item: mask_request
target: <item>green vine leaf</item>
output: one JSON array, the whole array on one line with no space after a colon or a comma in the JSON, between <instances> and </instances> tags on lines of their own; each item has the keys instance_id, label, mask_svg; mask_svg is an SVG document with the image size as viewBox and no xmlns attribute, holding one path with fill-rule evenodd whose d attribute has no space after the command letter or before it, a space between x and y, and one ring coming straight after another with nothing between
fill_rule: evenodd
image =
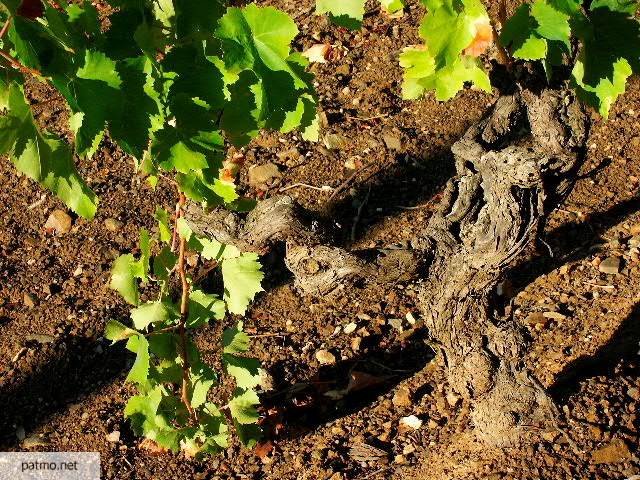
<instances>
[{"instance_id":1,"label":"green vine leaf","mask_svg":"<svg viewBox=\"0 0 640 480\"><path fill-rule=\"evenodd\" d=\"M190 401L193 408L197 408L205 404L207 399L207 394L211 387L217 384L217 377L214 370L205 364L200 363L191 367L191 397Z\"/></svg>"},{"instance_id":2,"label":"green vine leaf","mask_svg":"<svg viewBox=\"0 0 640 480\"><path fill-rule=\"evenodd\" d=\"M184 238L188 243L193 233L191 229L186 220L181 216L177 221L177 232L180 238Z\"/></svg>"},{"instance_id":3,"label":"green vine leaf","mask_svg":"<svg viewBox=\"0 0 640 480\"><path fill-rule=\"evenodd\" d=\"M166 127L162 130L155 133L155 140L152 149L152 154L157 157L160 167L169 171L174 169L179 172L188 173L192 170L200 170L208 167L208 162L204 153L202 153L198 147L188 140L182 140L175 128L170 127Z\"/></svg>"},{"instance_id":4,"label":"green vine leaf","mask_svg":"<svg viewBox=\"0 0 640 480\"><path fill-rule=\"evenodd\" d=\"M186 324L186 328L197 328L208 323L212 319L223 319L226 312L225 303L217 295L207 294L200 290L195 289L189 294L188 309L188 318Z\"/></svg>"},{"instance_id":5,"label":"green vine leaf","mask_svg":"<svg viewBox=\"0 0 640 480\"><path fill-rule=\"evenodd\" d=\"M323 14L328 13L333 23L341 27L355 30L360 29L365 9L365 0L352 0L348 1L340 0L316 0L316 14Z\"/></svg>"},{"instance_id":6,"label":"green vine leaf","mask_svg":"<svg viewBox=\"0 0 640 480\"><path fill-rule=\"evenodd\" d=\"M380 3L385 10L389 13L394 13L404 8L404 2L401 0L380 0Z\"/></svg>"},{"instance_id":7,"label":"green vine leaf","mask_svg":"<svg viewBox=\"0 0 640 480\"><path fill-rule=\"evenodd\" d=\"M251 389L260 384L260 363L257 359L224 353L222 355L222 362L227 373L235 378L238 387L244 389Z\"/></svg>"},{"instance_id":8,"label":"green vine leaf","mask_svg":"<svg viewBox=\"0 0 640 480\"><path fill-rule=\"evenodd\" d=\"M157 420L157 414L162 398L162 392L160 387L156 387L145 395L138 395L130 397L127 403L124 412L125 417L131 420L131 427L136 435L147 436L148 438L155 439L158 431Z\"/></svg>"},{"instance_id":9,"label":"green vine leaf","mask_svg":"<svg viewBox=\"0 0 640 480\"><path fill-rule=\"evenodd\" d=\"M229 354L244 353L248 351L250 339L248 335L243 330L243 322L239 321L232 327L224 330L222 336L222 340L223 352Z\"/></svg>"},{"instance_id":10,"label":"green vine leaf","mask_svg":"<svg viewBox=\"0 0 640 480\"><path fill-rule=\"evenodd\" d=\"M579 13L580 9L581 1L579 0L549 0L549 4L554 8L559 11L567 15L573 15Z\"/></svg>"},{"instance_id":11,"label":"green vine leaf","mask_svg":"<svg viewBox=\"0 0 640 480\"><path fill-rule=\"evenodd\" d=\"M179 353L180 338L176 333L166 332L154 333L148 337L149 347L149 351L158 357L167 361L154 366L155 372L153 372L158 383L181 383L182 375L182 367L174 363Z\"/></svg>"},{"instance_id":12,"label":"green vine leaf","mask_svg":"<svg viewBox=\"0 0 640 480\"><path fill-rule=\"evenodd\" d=\"M129 303L136 306L140 304L137 279L145 277L141 261L136 261L132 254L126 254L120 256L115 260L112 268L111 277L110 288L115 290Z\"/></svg>"},{"instance_id":13,"label":"green vine leaf","mask_svg":"<svg viewBox=\"0 0 640 480\"><path fill-rule=\"evenodd\" d=\"M225 77L235 82L228 86L230 100L225 107L221 120L221 124L234 144L239 146L244 144L257 133L258 128L276 129L285 132L300 126L306 138L314 137L316 117L315 110L316 101L311 84L312 77L303 70L309 63L299 54L291 52L290 43L299 31L293 21L285 14L272 7L259 8L251 4L242 9L231 7L221 19L215 34L223 44ZM235 114L236 108L248 109L251 117L239 120ZM234 101L240 101L242 106L235 106Z\"/></svg>"},{"instance_id":14,"label":"green vine leaf","mask_svg":"<svg viewBox=\"0 0 640 480\"><path fill-rule=\"evenodd\" d=\"M259 417L259 415L255 407L259 402L258 396L253 390L238 388L233 392L231 401L229 403L229 410L234 420L243 425L256 423Z\"/></svg>"},{"instance_id":15,"label":"green vine leaf","mask_svg":"<svg viewBox=\"0 0 640 480\"><path fill-rule=\"evenodd\" d=\"M100 52L87 50L82 54L78 54L77 62L83 65L78 69L72 81L65 77L54 77L54 84L63 95L74 113L70 120L70 126L76 137L76 151L81 155L93 156L104 133L105 126L108 120L115 118L120 118L123 107L122 81L119 76L116 62Z\"/></svg>"},{"instance_id":16,"label":"green vine leaf","mask_svg":"<svg viewBox=\"0 0 640 480\"><path fill-rule=\"evenodd\" d=\"M115 343L116 342L124 340L140 333L113 319L109 319L105 328L104 335L105 338Z\"/></svg>"},{"instance_id":17,"label":"green vine leaf","mask_svg":"<svg viewBox=\"0 0 640 480\"><path fill-rule=\"evenodd\" d=\"M40 132L35 123L31 109L25 100L21 85L14 83L7 83L6 79L0 76L0 101L0 108L8 108L7 115L0 117L0 146L4 153L8 153L17 170L49 189L75 212L89 220L95 216L98 199L82 179L77 171L70 151L66 144L53 135Z\"/></svg>"},{"instance_id":18,"label":"green vine leaf","mask_svg":"<svg viewBox=\"0 0 640 480\"><path fill-rule=\"evenodd\" d=\"M192 235L188 241L187 246L196 250L204 259L211 260L215 260L219 262L223 261L224 259L240 257L241 253L236 246L219 243L215 240L199 237Z\"/></svg>"},{"instance_id":19,"label":"green vine leaf","mask_svg":"<svg viewBox=\"0 0 640 480\"><path fill-rule=\"evenodd\" d=\"M249 448L253 448L262 437L263 432L259 425L251 424L244 425L238 422L234 419L233 423L240 441L245 447Z\"/></svg>"},{"instance_id":20,"label":"green vine leaf","mask_svg":"<svg viewBox=\"0 0 640 480\"><path fill-rule=\"evenodd\" d=\"M138 335L138 341L135 361L125 381L136 383L146 383L149 376L150 361L149 352L149 347L147 339L143 335Z\"/></svg>"},{"instance_id":21,"label":"green vine leaf","mask_svg":"<svg viewBox=\"0 0 640 480\"><path fill-rule=\"evenodd\" d=\"M403 98L417 98L428 90L435 90L437 101L445 101L451 98L469 82L490 93L491 87L489 78L475 52L470 53L466 49L474 44L480 28L487 30L489 23L489 18L482 4L477 0L465 0L458 2L451 0L424 0L428 12L420 25L420 35L425 41L425 45L405 48L400 57L400 64L405 70L403 88Z\"/></svg>"},{"instance_id":22,"label":"green vine leaf","mask_svg":"<svg viewBox=\"0 0 640 480\"><path fill-rule=\"evenodd\" d=\"M159 238L161 242L170 243L172 238L171 230L169 226L168 213L167 211L157 206L154 217L158 222L158 226Z\"/></svg>"},{"instance_id":23,"label":"green vine leaf","mask_svg":"<svg viewBox=\"0 0 640 480\"><path fill-rule=\"evenodd\" d=\"M153 271L156 278L160 281L168 282L170 274L173 270L177 262L178 258L171 250L169 246L165 246L161 249L160 253L153 258Z\"/></svg>"},{"instance_id":24,"label":"green vine leaf","mask_svg":"<svg viewBox=\"0 0 640 480\"><path fill-rule=\"evenodd\" d=\"M224 299L227 304L228 310L232 313L243 315L245 312L249 303L254 298L255 294L263 290L261 282L264 277L264 273L260 270L261 266L258 260L258 255L254 253L243 253L238 257L225 259L222 264L222 271L224 283Z\"/></svg>"},{"instance_id":25,"label":"green vine leaf","mask_svg":"<svg viewBox=\"0 0 640 480\"><path fill-rule=\"evenodd\" d=\"M500 37L500 42L505 46L509 47L514 57L529 60L541 59L545 57L547 52L547 42L535 32L536 24L535 20L530 14L529 5L523 4L516 9L515 14L509 18L503 27Z\"/></svg>"},{"instance_id":26,"label":"green vine leaf","mask_svg":"<svg viewBox=\"0 0 640 480\"><path fill-rule=\"evenodd\" d=\"M626 79L632 74L632 70L628 62L624 59L618 60L614 65L614 69L612 79L606 78L601 79L595 86L589 85L584 82L584 74L585 66L582 57L578 57L572 73L578 98L586 104L594 107L604 118L608 118L608 113L611 106L615 101L617 97L625 92L626 84Z\"/></svg>"},{"instance_id":27,"label":"green vine leaf","mask_svg":"<svg viewBox=\"0 0 640 480\"><path fill-rule=\"evenodd\" d=\"M587 20L580 23L580 28L574 31L583 44L572 72L572 83L581 101L597 110L603 117L607 118L610 107L617 97L625 91L627 77L633 73L640 74L640 22L624 11L624 8L616 9L621 4L614 2L608 3L592 2Z\"/></svg>"},{"instance_id":28,"label":"green vine leaf","mask_svg":"<svg viewBox=\"0 0 640 480\"><path fill-rule=\"evenodd\" d=\"M531 6L531 14L538 24L535 32L543 38L553 41L559 41L565 44L570 49L569 38L571 31L568 20L568 16L555 8L544 0L536 0Z\"/></svg>"},{"instance_id":29,"label":"green vine leaf","mask_svg":"<svg viewBox=\"0 0 640 480\"><path fill-rule=\"evenodd\" d=\"M131 316L134 327L138 330L144 330L150 325L156 323L165 323L167 324L179 317L179 313L171 302L167 300L145 303L131 311Z\"/></svg>"},{"instance_id":30,"label":"green vine leaf","mask_svg":"<svg viewBox=\"0 0 640 480\"><path fill-rule=\"evenodd\" d=\"M218 21L224 10L225 3L219 0L175 0L174 5L175 19L177 35L179 39L190 38L206 38L211 36L211 32L215 30ZM165 9L171 13L170 6Z\"/></svg>"},{"instance_id":31,"label":"green vine leaf","mask_svg":"<svg viewBox=\"0 0 640 480\"><path fill-rule=\"evenodd\" d=\"M591 11L601 8L606 8L612 11L623 13L630 15L634 15L640 7L640 3L636 0L594 0L591 2L590 9Z\"/></svg>"},{"instance_id":32,"label":"green vine leaf","mask_svg":"<svg viewBox=\"0 0 640 480\"><path fill-rule=\"evenodd\" d=\"M548 78L552 66L562 65L562 54L569 53L570 47L569 38L571 34L570 15L582 15L572 0L537 0L532 4L522 4L517 8L515 14L504 24L500 37L500 43L511 50L514 57L529 60L544 59Z\"/></svg>"}]
</instances>

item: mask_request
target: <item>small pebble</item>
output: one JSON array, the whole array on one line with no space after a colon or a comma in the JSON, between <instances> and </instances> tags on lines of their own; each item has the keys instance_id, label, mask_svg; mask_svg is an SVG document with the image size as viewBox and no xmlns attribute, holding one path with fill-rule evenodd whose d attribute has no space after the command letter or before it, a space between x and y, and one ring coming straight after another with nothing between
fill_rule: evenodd
<instances>
[{"instance_id":1,"label":"small pebble","mask_svg":"<svg viewBox=\"0 0 640 480\"><path fill-rule=\"evenodd\" d=\"M54 210L49 216L44 226L45 229L53 229L56 234L64 234L68 233L71 229L72 224L72 220L70 216L65 212L61 210Z\"/></svg>"},{"instance_id":2,"label":"small pebble","mask_svg":"<svg viewBox=\"0 0 640 480\"><path fill-rule=\"evenodd\" d=\"M47 438L42 438L38 435L37 434L33 434L25 439L23 442L23 447L27 448L39 446L42 446L50 444L52 442Z\"/></svg>"},{"instance_id":3,"label":"small pebble","mask_svg":"<svg viewBox=\"0 0 640 480\"><path fill-rule=\"evenodd\" d=\"M324 143L326 147L330 150L344 149L348 147L351 142L349 138L342 135L334 134L329 134L324 137Z\"/></svg>"},{"instance_id":4,"label":"small pebble","mask_svg":"<svg viewBox=\"0 0 640 480\"><path fill-rule=\"evenodd\" d=\"M273 163L268 163L268 164L251 167L248 172L248 184L254 187L266 188L272 184L274 180L282 175L278 166Z\"/></svg>"},{"instance_id":5,"label":"small pebble","mask_svg":"<svg viewBox=\"0 0 640 480\"><path fill-rule=\"evenodd\" d=\"M619 257L608 257L600 263L598 267L600 272L607 274L619 274L621 267L621 261Z\"/></svg>"},{"instance_id":6,"label":"small pebble","mask_svg":"<svg viewBox=\"0 0 640 480\"><path fill-rule=\"evenodd\" d=\"M393 150L398 151L402 149L402 143L401 139L397 136L390 133L383 133L382 138L386 146L389 150Z\"/></svg>"},{"instance_id":7,"label":"small pebble","mask_svg":"<svg viewBox=\"0 0 640 480\"><path fill-rule=\"evenodd\" d=\"M404 417L400 419L400 424L411 428L412 429L419 429L422 425L423 422L419 418L414 415L409 415L411 416Z\"/></svg>"},{"instance_id":8,"label":"small pebble","mask_svg":"<svg viewBox=\"0 0 640 480\"><path fill-rule=\"evenodd\" d=\"M343 330L345 334L350 334L354 332L357 328L357 324L353 322L351 322L345 326Z\"/></svg>"},{"instance_id":9,"label":"small pebble","mask_svg":"<svg viewBox=\"0 0 640 480\"><path fill-rule=\"evenodd\" d=\"M124 224L124 223L114 218L109 218L104 221L104 223L105 227L109 230L114 232L119 231L123 228Z\"/></svg>"},{"instance_id":10,"label":"small pebble","mask_svg":"<svg viewBox=\"0 0 640 480\"><path fill-rule=\"evenodd\" d=\"M394 395L392 399L393 404L398 407L404 407L412 405L412 401L410 391L406 388L400 388Z\"/></svg>"},{"instance_id":11,"label":"small pebble","mask_svg":"<svg viewBox=\"0 0 640 480\"><path fill-rule=\"evenodd\" d=\"M35 341L42 344L51 343L55 340L55 337L51 336L52 335L40 334L27 334L29 335L25 335L24 339L27 341Z\"/></svg>"},{"instance_id":12,"label":"small pebble","mask_svg":"<svg viewBox=\"0 0 640 480\"><path fill-rule=\"evenodd\" d=\"M34 308L36 303L38 299L35 295L25 292L24 294L23 301L24 305L28 307L29 308Z\"/></svg>"},{"instance_id":13,"label":"small pebble","mask_svg":"<svg viewBox=\"0 0 640 480\"><path fill-rule=\"evenodd\" d=\"M454 408L463 400L459 396L453 393L449 393L446 395L446 399L450 407Z\"/></svg>"},{"instance_id":14,"label":"small pebble","mask_svg":"<svg viewBox=\"0 0 640 480\"><path fill-rule=\"evenodd\" d=\"M315 355L316 358L320 364L325 365L331 365L336 363L336 359L334 355L327 350L322 349L324 350L318 350Z\"/></svg>"},{"instance_id":15,"label":"small pebble","mask_svg":"<svg viewBox=\"0 0 640 480\"><path fill-rule=\"evenodd\" d=\"M401 332L403 331L403 319L393 318L387 321L388 324L393 328Z\"/></svg>"}]
</instances>

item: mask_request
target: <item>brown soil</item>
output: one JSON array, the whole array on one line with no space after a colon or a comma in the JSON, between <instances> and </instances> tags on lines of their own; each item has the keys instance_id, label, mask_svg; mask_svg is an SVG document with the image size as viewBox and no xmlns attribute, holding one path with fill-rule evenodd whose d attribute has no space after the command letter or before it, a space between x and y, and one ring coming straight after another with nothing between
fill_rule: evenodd
<instances>
[{"instance_id":1,"label":"brown soil","mask_svg":"<svg viewBox=\"0 0 640 480\"><path fill-rule=\"evenodd\" d=\"M0 164L0 353L0 448L7 450L100 451L105 479L515 479L626 479L640 473L638 445L638 355L640 335L640 197L640 79L634 78L606 121L594 115L584 175L567 201L551 218L542 243L511 268L503 285L504 304L529 331L532 343L527 362L561 407L564 425L560 431L542 431L540 443L516 448L490 450L475 440L468 416L468 406L454 395L444 378L443 365L424 342L425 333L395 321L417 314L414 291L401 285L376 290L354 289L331 301L307 299L294 292L277 251L265 256L266 290L251 307L245 325L257 334L282 334L256 338L252 349L273 377L274 388L262 395L262 415L273 449L263 458L233 442L223 454L200 463L175 455L152 455L141 449L121 412L133 388L123 383L132 356L101 338L108 317L126 321L129 309L108 286L110 264L117 255L136 251L138 230L143 226L153 231L156 204L170 210L175 200L172 185L162 180L155 191L133 171L133 163L106 137L93 160L78 159L79 168L101 199L95 221L76 218L68 235L50 235L43 228L51 210L64 207L52 195L17 174L6 158ZM285 175L266 195L295 184L338 187L352 175L345 162L369 164L333 199L330 192L300 186L286 191L304 205L326 215L340 226L345 246L378 246L412 237L424 225L453 166L448 148L471 123L479 119L496 97L468 89L444 104L429 96L419 101L401 101L397 53L405 45L418 43L416 30L422 11L413 5L402 18L390 20L375 10L367 15L362 33L343 32L311 14L311 1L269 2L290 13L302 31L294 47L302 51L315 43L331 43L338 54L329 64L314 64L323 117L323 135L338 134L349 138L345 148L334 150L302 141L295 135L264 133L245 151L250 164L278 163ZM63 103L51 100L51 91L32 83L29 91L39 122L69 139ZM344 388L355 371L369 373L385 381L335 400L324 394ZM235 319L197 331L195 340L204 351L216 351L221 330ZM620 274L603 274L597 265L611 256L623 259ZM334 366L319 366L314 353L319 349L329 349L339 361ZM385 453L362 456L349 448L364 442ZM415 414L424 424L417 430L403 428L400 418ZM104 226L107 217L123 221L122 229L113 233ZM23 429L29 439L43 445L28 447L17 438ZM346 335L340 327L356 322L357 330ZM108 442L108 433L121 431L119 443ZM251 194L244 171L239 182Z\"/></svg>"}]
</instances>

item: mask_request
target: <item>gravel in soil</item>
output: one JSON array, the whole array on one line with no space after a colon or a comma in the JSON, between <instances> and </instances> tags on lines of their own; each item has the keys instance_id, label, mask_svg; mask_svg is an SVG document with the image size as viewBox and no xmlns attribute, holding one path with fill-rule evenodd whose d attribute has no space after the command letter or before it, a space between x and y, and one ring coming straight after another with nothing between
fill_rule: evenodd
<instances>
[{"instance_id":1,"label":"gravel in soil","mask_svg":"<svg viewBox=\"0 0 640 480\"><path fill-rule=\"evenodd\" d=\"M270 438L256 451L244 450L234 440L223 454L200 463L172 454L156 455L142 448L123 418L123 406L134 390L123 382L132 356L101 338L108 317L126 321L129 309L108 286L111 261L122 253L136 252L139 228L155 232L152 216L157 204L170 210L175 200L172 186L163 180L155 190L134 172L132 162L106 137L93 160L77 159L79 168L101 200L95 221L74 217L52 195L20 176L5 158L0 164L0 370L0 445L6 450L89 450L102 452L103 478L110 479L486 479L628 479L640 473L638 454L638 354L640 335L640 198L640 80L632 78L627 92L613 107L609 121L594 118L583 177L560 210L552 214L542 242L512 266L500 288L505 308L528 330L532 342L527 361L541 382L550 389L561 407L559 428L542 432L539 444L493 451L476 442L470 425L468 405L453 393L445 380L443 365L424 342L424 334L411 323L419 320L415 290L403 284L376 290L354 288L331 300L304 298L293 290L277 250L265 256L266 290L253 305L245 321L250 333L274 335L256 337L252 348L268 372L261 398L262 424ZM379 246L409 238L425 224L453 167L448 147L497 98L468 89L444 104L431 97L411 102L400 100L401 73L396 60L401 47L416 43L421 10L413 4L400 19L389 19L376 10L367 15L361 32L345 32L314 16L309 1L298 2L269 2L287 11L301 28L294 47L301 51L317 43L331 43L337 53L328 64L313 64L321 107L323 141L313 144L301 141L295 134L264 133L242 152L248 161L239 180L244 193L268 196L299 183L328 188L321 190L300 186L286 191L307 207L329 217L340 227L342 244L356 248ZM28 89L39 123L70 141L65 106L45 88L32 82ZM279 173L264 190L250 185L248 166L276 164ZM199 330L193 337L202 350L216 351L222 329L231 319ZM60 229L46 225L57 209L70 216L56 214Z\"/></svg>"}]
</instances>

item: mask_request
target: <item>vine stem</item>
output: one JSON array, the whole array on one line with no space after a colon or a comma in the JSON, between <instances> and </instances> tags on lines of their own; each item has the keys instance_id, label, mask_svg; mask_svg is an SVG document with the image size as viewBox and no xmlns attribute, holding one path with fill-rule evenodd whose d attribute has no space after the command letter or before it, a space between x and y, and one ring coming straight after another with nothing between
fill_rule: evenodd
<instances>
[{"instance_id":1,"label":"vine stem","mask_svg":"<svg viewBox=\"0 0 640 480\"><path fill-rule=\"evenodd\" d=\"M183 377L182 380L181 399L188 411L190 418L193 423L197 422L197 418L188 396L189 364L186 346L186 330L185 326L188 312L187 305L189 290L188 282L186 277L185 260L185 248L186 240L181 237L179 246L178 271L181 280L182 288L181 306L180 308L181 318L178 326L181 343L181 350ZM185 203L185 195L180 191L179 201L177 207L177 214L178 218L184 215L182 207Z\"/></svg>"},{"instance_id":2,"label":"vine stem","mask_svg":"<svg viewBox=\"0 0 640 480\"><path fill-rule=\"evenodd\" d=\"M4 35L9 25L12 18L11 16L8 16L1 30L0 31L0 37L1 39Z\"/></svg>"},{"instance_id":3,"label":"vine stem","mask_svg":"<svg viewBox=\"0 0 640 480\"><path fill-rule=\"evenodd\" d=\"M13 68L30 73L34 75L40 76L42 75L40 71L30 68L22 64L9 55L4 50L0 50L0 56L7 60Z\"/></svg>"},{"instance_id":4,"label":"vine stem","mask_svg":"<svg viewBox=\"0 0 640 480\"><path fill-rule=\"evenodd\" d=\"M178 219L180 218L181 214L182 205L184 205L184 201L182 204L178 201L174 214L174 227L171 246L171 253L175 252L176 248L178 227ZM184 194L180 194L181 196Z\"/></svg>"},{"instance_id":5,"label":"vine stem","mask_svg":"<svg viewBox=\"0 0 640 480\"><path fill-rule=\"evenodd\" d=\"M505 65L508 70L511 71L513 66L513 61L508 51L500 44L499 35L496 27L496 23L492 20L490 22L492 30L492 34L494 43L497 49L498 56L498 60L501 64Z\"/></svg>"},{"instance_id":6,"label":"vine stem","mask_svg":"<svg viewBox=\"0 0 640 480\"><path fill-rule=\"evenodd\" d=\"M148 333L143 336L150 336L170 331L173 331L179 328L179 325L175 325L173 326L164 328L159 330L155 330Z\"/></svg>"}]
</instances>

